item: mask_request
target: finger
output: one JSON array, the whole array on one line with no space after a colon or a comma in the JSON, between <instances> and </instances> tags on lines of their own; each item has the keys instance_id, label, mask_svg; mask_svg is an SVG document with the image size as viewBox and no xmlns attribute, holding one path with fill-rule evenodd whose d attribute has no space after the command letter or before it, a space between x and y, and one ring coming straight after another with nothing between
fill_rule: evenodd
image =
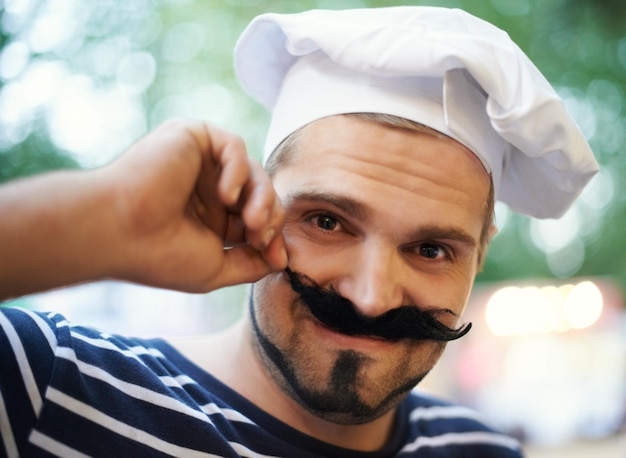
<instances>
[{"instance_id":1,"label":"finger","mask_svg":"<svg viewBox=\"0 0 626 458\"><path fill-rule=\"evenodd\" d=\"M248 245L240 246L225 250L225 259L219 274L211 283L210 289L214 289L219 287L230 286L239 284L256 282L265 276L277 270L266 261L261 252Z\"/></svg>"},{"instance_id":2,"label":"finger","mask_svg":"<svg viewBox=\"0 0 626 458\"><path fill-rule=\"evenodd\" d=\"M251 245L260 250L267 248L270 244L280 233L284 224L284 210L274 188L270 178L260 164L255 161L250 165L251 177L244 191L246 197L242 211L242 217L246 230L246 238Z\"/></svg>"},{"instance_id":3,"label":"finger","mask_svg":"<svg viewBox=\"0 0 626 458\"><path fill-rule=\"evenodd\" d=\"M242 138L237 135L215 126L205 124L205 133L208 137L209 142L207 151L209 152L212 160L220 166L220 175L218 185L218 191L220 199L228 206L234 206L240 198L243 189L250 177L250 164L245 144Z\"/></svg>"},{"instance_id":4,"label":"finger","mask_svg":"<svg viewBox=\"0 0 626 458\"><path fill-rule=\"evenodd\" d=\"M210 154L210 162L219 164L218 194L220 199L228 207L230 212L242 212L245 240L257 249L265 249L281 230L284 218L284 212L269 177L261 165L256 161L248 157L243 140L238 136L215 126L204 124L204 137L198 140L202 148L203 141ZM229 225L226 231L225 238L231 241L240 239L240 227Z\"/></svg>"},{"instance_id":5,"label":"finger","mask_svg":"<svg viewBox=\"0 0 626 458\"><path fill-rule=\"evenodd\" d=\"M273 239L266 249L261 252L266 262L275 270L282 270L286 268L288 263L288 253L286 244L282 232L278 236Z\"/></svg>"},{"instance_id":6,"label":"finger","mask_svg":"<svg viewBox=\"0 0 626 458\"><path fill-rule=\"evenodd\" d=\"M230 213L228 216L227 227L225 232L224 241L225 246L234 246L248 243L247 242L246 233L246 229L240 213Z\"/></svg>"}]
</instances>

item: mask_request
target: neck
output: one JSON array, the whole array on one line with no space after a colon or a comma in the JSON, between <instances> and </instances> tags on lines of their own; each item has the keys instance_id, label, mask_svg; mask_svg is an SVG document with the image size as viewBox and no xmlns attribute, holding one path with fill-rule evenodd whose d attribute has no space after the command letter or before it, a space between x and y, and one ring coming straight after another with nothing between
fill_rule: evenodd
<instances>
[{"instance_id":1,"label":"neck","mask_svg":"<svg viewBox=\"0 0 626 458\"><path fill-rule=\"evenodd\" d=\"M307 411L279 387L268 371L253 342L254 337L249 319L245 318L224 332L194 340L172 342L184 355L235 391L249 400L261 409L295 429L314 438L333 445L358 451L374 451L383 447L392 433L394 417L393 410L369 423L360 425L339 425L319 418ZM220 352L207 352L206 348L221 348Z\"/></svg>"}]
</instances>

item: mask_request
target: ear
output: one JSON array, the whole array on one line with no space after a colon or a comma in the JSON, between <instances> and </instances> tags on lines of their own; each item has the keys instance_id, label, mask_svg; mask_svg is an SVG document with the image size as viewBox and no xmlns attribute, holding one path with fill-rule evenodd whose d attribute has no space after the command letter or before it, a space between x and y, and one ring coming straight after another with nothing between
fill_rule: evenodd
<instances>
[{"instance_id":1,"label":"ear","mask_svg":"<svg viewBox=\"0 0 626 458\"><path fill-rule=\"evenodd\" d=\"M493 222L489 228L488 235L484 244L485 245L481 244L479 251L477 262L478 264L478 272L481 272L483 268L489 245L494 236L497 234L498 230L497 226Z\"/></svg>"},{"instance_id":2,"label":"ear","mask_svg":"<svg viewBox=\"0 0 626 458\"><path fill-rule=\"evenodd\" d=\"M489 229L489 234L487 238L487 243L490 243L493 238L498 233L498 229L496 225L493 223L492 223Z\"/></svg>"}]
</instances>

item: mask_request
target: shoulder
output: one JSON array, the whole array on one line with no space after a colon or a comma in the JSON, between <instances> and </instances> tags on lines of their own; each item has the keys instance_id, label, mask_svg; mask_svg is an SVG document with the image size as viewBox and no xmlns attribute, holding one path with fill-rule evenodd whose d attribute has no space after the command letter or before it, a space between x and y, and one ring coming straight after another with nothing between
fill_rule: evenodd
<instances>
[{"instance_id":1,"label":"shoulder","mask_svg":"<svg viewBox=\"0 0 626 458\"><path fill-rule=\"evenodd\" d=\"M0 307L0 366L3 375L0 379L0 416L6 421L0 421L0 436L4 438L5 451L9 456L23 453L23 447L45 404L45 396L54 370L55 354L58 347L59 329L63 328L65 320L61 315L51 315L13 307Z\"/></svg>"},{"instance_id":2,"label":"shoulder","mask_svg":"<svg viewBox=\"0 0 626 458\"><path fill-rule=\"evenodd\" d=\"M459 450L459 456L503 457L518 457L522 456L520 444L517 440L502 433L488 423L480 413L466 407L450 403L419 391L413 391L406 401L406 412L409 428L409 437L400 455L407 456L419 450L447 449L451 454L445 456L457 456L452 451Z\"/></svg>"},{"instance_id":3,"label":"shoulder","mask_svg":"<svg viewBox=\"0 0 626 458\"><path fill-rule=\"evenodd\" d=\"M31 373L35 376L39 374L49 374L52 368L52 360L58 344L59 329L63 327L66 320L61 315L40 313L25 309L13 307L0 307L0 357L2 361L3 367L15 366L16 370L23 375ZM37 380L41 391L43 380Z\"/></svg>"},{"instance_id":4,"label":"shoulder","mask_svg":"<svg viewBox=\"0 0 626 458\"><path fill-rule=\"evenodd\" d=\"M0 306L0 328L6 336L10 336L15 333L20 334L24 333L29 334L43 334L54 343L54 337L51 335L56 333L56 328L66 322L65 318L61 315L38 312L23 308L10 306Z\"/></svg>"},{"instance_id":5,"label":"shoulder","mask_svg":"<svg viewBox=\"0 0 626 458\"><path fill-rule=\"evenodd\" d=\"M215 396L201 387L172 360L162 353L160 341L108 334L93 328L73 325L60 315L36 313L18 309L0 309L0 368L12 376L0 377L0 406L5 405L8 422L0 422L0 436L7 439L4 451L0 440L0 455L39 455L43 450L50 452L60 447L92 456L102 455L102 444L107 444L111 456L142 456L164 450L174 456L190 456L199 446L216 456L235 456L224 431L229 432L230 417L218 418ZM90 431L84 434L68 434L71 430Z\"/></svg>"}]
</instances>

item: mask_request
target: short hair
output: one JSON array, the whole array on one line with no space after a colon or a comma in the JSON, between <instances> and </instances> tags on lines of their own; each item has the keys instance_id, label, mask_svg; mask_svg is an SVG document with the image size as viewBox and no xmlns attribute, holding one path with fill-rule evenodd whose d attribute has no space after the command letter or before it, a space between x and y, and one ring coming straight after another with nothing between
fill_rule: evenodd
<instances>
[{"instance_id":1,"label":"short hair","mask_svg":"<svg viewBox=\"0 0 626 458\"><path fill-rule=\"evenodd\" d=\"M401 117L393 115L377 113L350 113L341 115L346 117L363 121L375 123L388 127L416 132L434 136L441 139L451 139L450 137L432 128L417 122ZM274 176L280 167L288 164L293 161L296 150L296 145L299 139L304 126L293 132L279 144L266 161L265 168L267 172L270 176ZM493 180L489 179L489 191L484 207L484 220L479 242L478 265L482 267L491 233L491 228L494 223L495 215L495 201Z\"/></svg>"}]
</instances>

